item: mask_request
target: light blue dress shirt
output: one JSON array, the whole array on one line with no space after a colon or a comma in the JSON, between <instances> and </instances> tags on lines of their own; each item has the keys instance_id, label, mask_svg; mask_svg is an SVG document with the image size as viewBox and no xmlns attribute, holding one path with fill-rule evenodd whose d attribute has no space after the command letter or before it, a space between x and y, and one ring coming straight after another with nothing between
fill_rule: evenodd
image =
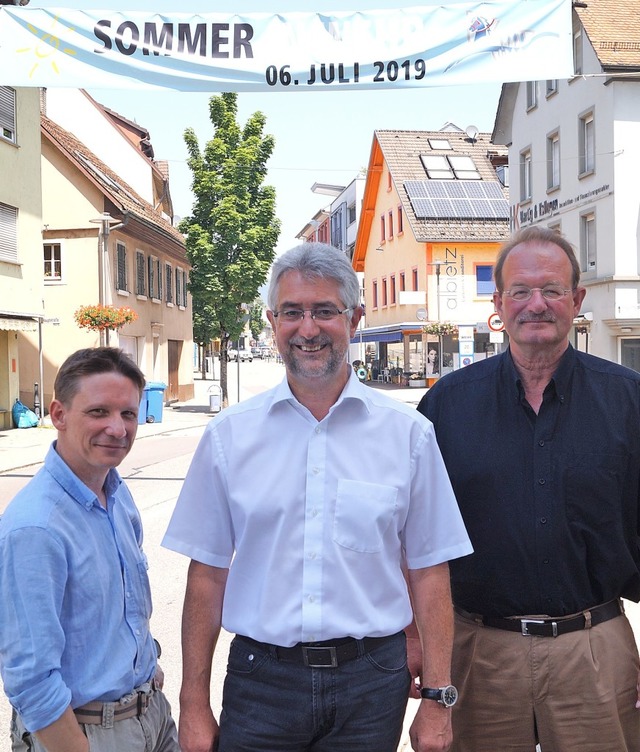
<instances>
[{"instance_id":1,"label":"light blue dress shirt","mask_svg":"<svg viewBox=\"0 0 640 752\"><path fill-rule=\"evenodd\" d=\"M226 410L209 424L195 454L162 545L209 565L230 569L224 596L223 625L226 630L283 646L350 636L357 638L386 636L402 630L412 619L412 610L401 565L404 558L412 570L436 565L472 551L435 438L432 424L414 409L363 385L352 372L348 383L326 417L319 422L295 397L286 383Z\"/></svg>"},{"instance_id":2,"label":"light blue dress shirt","mask_svg":"<svg viewBox=\"0 0 640 752\"><path fill-rule=\"evenodd\" d=\"M29 730L34 732L56 721L70 704L75 708L94 700L115 701L151 678L155 672L157 657L149 627L151 601L146 558L142 550L142 529L139 513L127 488L116 470L111 470L106 479L107 509L103 509L94 493L74 475L55 450L55 441L46 457L44 466L13 500L0 521L0 667L7 696Z\"/></svg>"}]
</instances>

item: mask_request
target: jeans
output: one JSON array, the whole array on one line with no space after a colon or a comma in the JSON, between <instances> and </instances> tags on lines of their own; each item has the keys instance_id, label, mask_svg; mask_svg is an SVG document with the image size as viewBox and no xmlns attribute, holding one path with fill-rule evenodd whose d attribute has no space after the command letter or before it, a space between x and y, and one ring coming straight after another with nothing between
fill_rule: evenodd
<instances>
[{"instance_id":1,"label":"jeans","mask_svg":"<svg viewBox=\"0 0 640 752\"><path fill-rule=\"evenodd\" d=\"M270 652L237 637L232 642L224 687L220 729L219 752L364 752L395 752L400 739L411 678L406 664L406 642L404 633L399 633L372 650L334 668L312 668L299 664L279 660Z\"/></svg>"},{"instance_id":2,"label":"jeans","mask_svg":"<svg viewBox=\"0 0 640 752\"><path fill-rule=\"evenodd\" d=\"M176 726L172 717L170 705L161 691L155 691L146 713L138 718L134 717L115 722L112 729L93 724L79 724L89 741L90 752L179 752ZM25 729L19 716L14 710L11 725L12 752L47 752L45 747L31 734Z\"/></svg>"}]
</instances>

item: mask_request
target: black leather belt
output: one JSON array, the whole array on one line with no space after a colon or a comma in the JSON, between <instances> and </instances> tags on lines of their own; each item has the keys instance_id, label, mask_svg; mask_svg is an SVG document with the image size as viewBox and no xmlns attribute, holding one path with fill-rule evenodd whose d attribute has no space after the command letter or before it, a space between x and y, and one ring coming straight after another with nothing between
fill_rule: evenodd
<instances>
[{"instance_id":1,"label":"black leather belt","mask_svg":"<svg viewBox=\"0 0 640 752\"><path fill-rule=\"evenodd\" d=\"M367 637L360 639L350 637L311 643L299 643L291 647L284 647L260 642L238 634L237 638L249 644L266 651L279 660L301 664L313 668L334 668L376 648L397 635L375 638Z\"/></svg>"},{"instance_id":2,"label":"black leather belt","mask_svg":"<svg viewBox=\"0 0 640 752\"><path fill-rule=\"evenodd\" d=\"M615 600L584 611L578 614L565 617L549 617L539 618L517 617L507 618L472 614L456 607L456 611L466 618L472 619L489 627L518 632L525 636L557 637L563 634L590 628L623 614L623 608L619 600Z\"/></svg>"}]
</instances>

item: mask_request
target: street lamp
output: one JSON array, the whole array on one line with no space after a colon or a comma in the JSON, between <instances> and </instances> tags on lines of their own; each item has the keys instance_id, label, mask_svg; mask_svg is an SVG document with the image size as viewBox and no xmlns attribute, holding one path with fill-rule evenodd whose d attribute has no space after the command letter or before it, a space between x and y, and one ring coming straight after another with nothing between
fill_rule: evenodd
<instances>
[{"instance_id":1,"label":"street lamp","mask_svg":"<svg viewBox=\"0 0 640 752\"><path fill-rule=\"evenodd\" d=\"M428 266L435 266L436 278L436 301L437 321L440 325L440 268L445 262L440 260L437 260L427 263ZM443 363L443 344L442 335L440 332L438 335L439 346L438 359L438 377L442 377Z\"/></svg>"},{"instance_id":2,"label":"street lamp","mask_svg":"<svg viewBox=\"0 0 640 752\"><path fill-rule=\"evenodd\" d=\"M101 224L99 236L99 261L98 268L99 290L99 305L107 305L108 290L107 277L106 273L109 247L108 242L110 232L116 225L122 226L119 220L111 217L110 213L104 212L99 218L88 220L92 223ZM109 344L109 335L108 330L101 329L99 333L101 347Z\"/></svg>"}]
</instances>

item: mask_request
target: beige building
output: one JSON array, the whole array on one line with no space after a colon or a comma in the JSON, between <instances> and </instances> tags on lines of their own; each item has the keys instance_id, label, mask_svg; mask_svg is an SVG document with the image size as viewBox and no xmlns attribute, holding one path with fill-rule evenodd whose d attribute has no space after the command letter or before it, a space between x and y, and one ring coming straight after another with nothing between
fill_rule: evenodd
<instances>
[{"instance_id":1,"label":"beige building","mask_svg":"<svg viewBox=\"0 0 640 752\"><path fill-rule=\"evenodd\" d=\"M40 249L42 241L41 229L42 197L40 186L40 100L39 89L0 87L0 429L12 427L10 409L18 397L32 406L33 384L39 381L39 330L44 315ZM27 364L21 358L24 345L30 352ZM25 331L32 331L27 342Z\"/></svg>"},{"instance_id":2,"label":"beige building","mask_svg":"<svg viewBox=\"0 0 640 752\"><path fill-rule=\"evenodd\" d=\"M448 370L466 365L495 351L496 347L488 322L494 310L492 302L492 272L497 249L509 232L509 214L503 169L507 162L506 149L490 144L490 135L469 127L466 132L450 123L438 131L378 131L374 134L353 261L355 271L364 273L365 326L357 332L353 344L361 344L374 377L422 386ZM435 334L439 326L448 330Z\"/></svg>"},{"instance_id":3,"label":"beige building","mask_svg":"<svg viewBox=\"0 0 640 752\"><path fill-rule=\"evenodd\" d=\"M43 405L51 399L53 380L58 367L68 354L79 348L108 344L124 348L140 366L148 381L164 382L167 386L164 396L167 401L188 399L193 396L191 303L187 290L189 268L182 235L145 200L74 136L43 115L42 120L42 188L43 202L39 262L33 273L42 285L46 319L56 323L46 329ZM73 315L80 306L100 304L132 308L138 319L107 335L78 327ZM28 343L21 355L22 363L32 370L36 351L33 335L24 335Z\"/></svg>"}]
</instances>

